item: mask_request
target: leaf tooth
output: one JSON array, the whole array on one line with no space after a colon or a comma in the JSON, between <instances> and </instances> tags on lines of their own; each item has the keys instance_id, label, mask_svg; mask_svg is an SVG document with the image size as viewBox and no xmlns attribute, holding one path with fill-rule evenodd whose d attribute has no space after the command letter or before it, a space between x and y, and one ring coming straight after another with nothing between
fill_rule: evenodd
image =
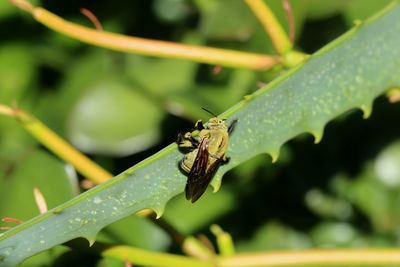
<instances>
[{"instance_id":1,"label":"leaf tooth","mask_svg":"<svg viewBox=\"0 0 400 267\"><path fill-rule=\"evenodd\" d=\"M322 139L323 135L323 128L321 129L308 130L308 131L314 138L314 144L318 144Z\"/></svg>"},{"instance_id":2,"label":"leaf tooth","mask_svg":"<svg viewBox=\"0 0 400 267\"><path fill-rule=\"evenodd\" d=\"M368 104L363 104L359 106L361 107L358 107L362 110L363 114L363 117L364 119L368 119L370 116L372 112L372 104L370 103Z\"/></svg>"},{"instance_id":3,"label":"leaf tooth","mask_svg":"<svg viewBox=\"0 0 400 267\"><path fill-rule=\"evenodd\" d=\"M251 94L250 94L248 95L243 96L243 98L245 101L249 101L255 97Z\"/></svg>"},{"instance_id":4,"label":"leaf tooth","mask_svg":"<svg viewBox=\"0 0 400 267\"><path fill-rule=\"evenodd\" d=\"M271 151L267 151L267 155L268 154L270 155L272 159L272 163L274 163L278 160L280 153L280 148L276 148L274 149L269 150Z\"/></svg>"},{"instance_id":5,"label":"leaf tooth","mask_svg":"<svg viewBox=\"0 0 400 267\"><path fill-rule=\"evenodd\" d=\"M158 219L163 215L165 207L165 205L158 205L156 206L151 208L156 214L156 219Z\"/></svg>"},{"instance_id":6,"label":"leaf tooth","mask_svg":"<svg viewBox=\"0 0 400 267\"><path fill-rule=\"evenodd\" d=\"M221 173L217 173L214 177L211 183L210 183L213 188L213 193L215 193L219 191L221 186L222 178L223 175Z\"/></svg>"},{"instance_id":7,"label":"leaf tooth","mask_svg":"<svg viewBox=\"0 0 400 267\"><path fill-rule=\"evenodd\" d=\"M60 214L64 209L60 207L57 207L53 209L52 208L51 212L56 215Z\"/></svg>"},{"instance_id":8,"label":"leaf tooth","mask_svg":"<svg viewBox=\"0 0 400 267\"><path fill-rule=\"evenodd\" d=\"M97 234L98 232L98 230L94 230L96 231L91 231L82 235L82 237L88 240L90 248L94 243L95 243Z\"/></svg>"},{"instance_id":9,"label":"leaf tooth","mask_svg":"<svg viewBox=\"0 0 400 267\"><path fill-rule=\"evenodd\" d=\"M354 28L358 28L362 26L363 25L363 21L358 19L354 20L353 19Z\"/></svg>"}]
</instances>

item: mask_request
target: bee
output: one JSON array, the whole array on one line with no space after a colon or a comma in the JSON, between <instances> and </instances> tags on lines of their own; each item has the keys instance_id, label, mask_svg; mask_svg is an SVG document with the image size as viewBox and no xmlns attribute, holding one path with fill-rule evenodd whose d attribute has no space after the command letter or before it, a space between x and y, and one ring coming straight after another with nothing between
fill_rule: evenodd
<instances>
[{"instance_id":1,"label":"bee","mask_svg":"<svg viewBox=\"0 0 400 267\"><path fill-rule=\"evenodd\" d=\"M234 120L230 126L228 127L225 120L220 118L211 112L203 108L206 111L214 116L204 125L201 120L196 122L194 131L185 133L184 135L180 134L179 133L177 142L179 147L190 149L190 152L186 154L180 163L181 169L188 174L188 178L185 189L186 199L191 201L193 203L199 199L205 191L212 178L221 164L225 163L229 160L226 154L229 141L229 136L238 120Z\"/></svg>"}]
</instances>

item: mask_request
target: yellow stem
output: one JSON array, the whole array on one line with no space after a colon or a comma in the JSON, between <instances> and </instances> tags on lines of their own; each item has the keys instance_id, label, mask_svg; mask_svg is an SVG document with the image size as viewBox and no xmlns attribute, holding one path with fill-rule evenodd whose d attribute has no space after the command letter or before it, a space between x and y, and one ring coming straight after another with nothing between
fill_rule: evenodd
<instances>
[{"instance_id":1,"label":"yellow stem","mask_svg":"<svg viewBox=\"0 0 400 267\"><path fill-rule=\"evenodd\" d=\"M274 266L317 266L321 265L326 266L351 266L356 265L360 266L383 265L400 265L400 250L396 249L348 249L346 250L316 250L289 252L253 253L255 254L243 254L219 259L217 266L222 267L240 267L244 266L249 267Z\"/></svg>"},{"instance_id":2,"label":"yellow stem","mask_svg":"<svg viewBox=\"0 0 400 267\"><path fill-rule=\"evenodd\" d=\"M192 266L235 267L265 267L272 266L276 267L283 266L347 266L400 266L400 249L322 249L299 251L273 252L249 253L238 254L231 256L219 256L203 260L196 259L167 253L153 252L131 247L123 246L105 246L103 247L101 243L97 243L90 249L104 256L110 257L121 260L128 260L134 263L149 266Z\"/></svg>"},{"instance_id":3,"label":"yellow stem","mask_svg":"<svg viewBox=\"0 0 400 267\"><path fill-rule=\"evenodd\" d=\"M24 0L10 0L10 2L19 8L30 13L33 11L34 7L31 3Z\"/></svg>"},{"instance_id":4,"label":"yellow stem","mask_svg":"<svg viewBox=\"0 0 400 267\"><path fill-rule=\"evenodd\" d=\"M172 58L186 59L202 63L212 64L237 68L246 68L256 70L263 70L271 68L280 62L280 57L232 50L181 44L172 42L162 41L126 36L119 34L96 30L85 27L69 22L42 8L38 7L24 8L28 2L21 0L15 0L16 6L31 13L36 20L53 30L86 43L118 51L161 57Z\"/></svg>"},{"instance_id":5,"label":"yellow stem","mask_svg":"<svg viewBox=\"0 0 400 267\"><path fill-rule=\"evenodd\" d=\"M76 170L82 174L85 177L96 184L104 182L114 176L102 168L87 157L71 146L64 140L36 118L22 110L17 108L13 108L0 104L0 114L13 117L19 121L24 128L34 136L37 140L60 158L74 166ZM150 209L145 209L137 213L138 216L146 217L154 213Z\"/></svg>"},{"instance_id":6,"label":"yellow stem","mask_svg":"<svg viewBox=\"0 0 400 267\"><path fill-rule=\"evenodd\" d=\"M219 254L222 256L231 256L235 254L235 249L234 245L233 240L230 234L226 232L219 226L215 224L212 224L210 228L211 232L216 236L217 246L218 244Z\"/></svg>"},{"instance_id":7,"label":"yellow stem","mask_svg":"<svg viewBox=\"0 0 400 267\"><path fill-rule=\"evenodd\" d=\"M266 5L264 1L260 0L245 0L246 4L248 5L259 20L267 33L268 33L275 48L279 54L283 55L290 51L292 47L292 43L290 42L289 38L273 13L270 8Z\"/></svg>"},{"instance_id":8,"label":"yellow stem","mask_svg":"<svg viewBox=\"0 0 400 267\"><path fill-rule=\"evenodd\" d=\"M204 260L208 260L214 258L216 254L212 251L204 244L196 238L192 236L188 236L183 242L182 245L182 249L184 253L193 257Z\"/></svg>"},{"instance_id":9,"label":"yellow stem","mask_svg":"<svg viewBox=\"0 0 400 267\"><path fill-rule=\"evenodd\" d=\"M81 174L97 184L105 181L112 177L112 175L96 164L87 157L71 146L69 144L36 118L29 114L17 108L13 108L2 105L0 105L0 114L8 115L17 119L25 129L29 132L46 147L58 156L75 167Z\"/></svg>"},{"instance_id":10,"label":"yellow stem","mask_svg":"<svg viewBox=\"0 0 400 267\"><path fill-rule=\"evenodd\" d=\"M14 116L14 112L12 108L7 106L5 106L1 104L0 105L0 114L6 115L9 116Z\"/></svg>"},{"instance_id":11,"label":"yellow stem","mask_svg":"<svg viewBox=\"0 0 400 267\"><path fill-rule=\"evenodd\" d=\"M122 260L127 260L135 264L147 266L157 266L174 267L178 266L193 267L213 267L217 266L210 261L205 261L189 257L171 254L167 253L153 252L141 249L125 246L113 246L101 252L101 256L109 257Z\"/></svg>"}]
</instances>

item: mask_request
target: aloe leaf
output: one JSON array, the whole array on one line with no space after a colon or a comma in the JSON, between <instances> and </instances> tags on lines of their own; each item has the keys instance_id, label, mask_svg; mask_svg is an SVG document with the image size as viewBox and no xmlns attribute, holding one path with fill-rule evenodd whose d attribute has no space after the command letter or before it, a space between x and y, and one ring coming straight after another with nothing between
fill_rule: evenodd
<instances>
[{"instance_id":1,"label":"aloe leaf","mask_svg":"<svg viewBox=\"0 0 400 267\"><path fill-rule=\"evenodd\" d=\"M371 113L373 99L390 88L400 86L400 6L396 1L373 18L363 23L359 23L351 30L307 59L305 63L289 71L262 89L242 101L223 114L231 122L234 118L239 120L231 138L228 154L231 158L229 164L222 166L213 181L214 188L219 189L222 174L235 166L260 153L269 153L275 160L283 143L301 133L309 132L315 136L316 141L320 140L325 124L337 116L353 108L361 108L366 117ZM14 266L31 255L77 237L85 237L93 244L97 232L105 226L121 218L145 208L152 208L160 217L167 201L174 196L182 192L186 181L186 176L179 171L178 163L182 156L174 143L161 151L110 180L49 211L18 226L0 236L0 266Z\"/></svg>"}]
</instances>

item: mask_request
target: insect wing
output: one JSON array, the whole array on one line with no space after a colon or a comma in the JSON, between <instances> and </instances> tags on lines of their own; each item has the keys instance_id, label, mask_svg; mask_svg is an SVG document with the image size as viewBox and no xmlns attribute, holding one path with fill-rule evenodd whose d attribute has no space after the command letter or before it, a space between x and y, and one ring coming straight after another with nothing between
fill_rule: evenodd
<instances>
[{"instance_id":1,"label":"insect wing","mask_svg":"<svg viewBox=\"0 0 400 267\"><path fill-rule=\"evenodd\" d=\"M196 190L194 190L192 194L191 201L193 203L199 199L205 191L206 190L209 183L211 182L212 178L218 169L222 162L222 159L217 159L208 169L203 177L198 182L196 186Z\"/></svg>"},{"instance_id":2,"label":"insect wing","mask_svg":"<svg viewBox=\"0 0 400 267\"><path fill-rule=\"evenodd\" d=\"M199 199L206 190L208 185L211 181L215 173L218 169L222 162L221 158L217 159L214 163L210 165L208 169L207 168L209 156L208 147L206 139L202 139L199 146L197 155L193 166L190 172L189 171L188 179L185 190L186 194L186 198L193 203Z\"/></svg>"},{"instance_id":3,"label":"insect wing","mask_svg":"<svg viewBox=\"0 0 400 267\"><path fill-rule=\"evenodd\" d=\"M192 167L188 175L188 178L185 189L186 197L189 200L195 201L194 196L200 195L196 199L203 194L207 187L209 180L204 186L204 177L206 176L207 170L208 159L209 157L207 141L203 138L200 142L198 148L198 152Z\"/></svg>"}]
</instances>

